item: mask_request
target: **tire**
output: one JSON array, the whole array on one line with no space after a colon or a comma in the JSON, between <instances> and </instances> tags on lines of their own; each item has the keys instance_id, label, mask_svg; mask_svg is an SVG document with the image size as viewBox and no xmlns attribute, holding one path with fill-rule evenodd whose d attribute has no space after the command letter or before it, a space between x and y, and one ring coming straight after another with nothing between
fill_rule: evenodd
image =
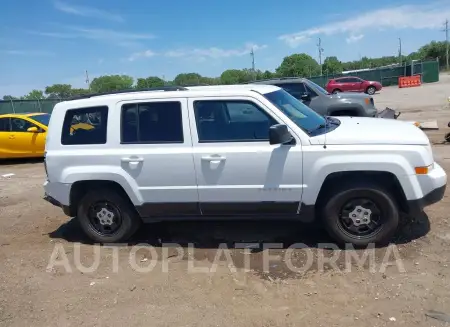
<instances>
[{"instance_id":1,"label":"tire","mask_svg":"<svg viewBox=\"0 0 450 327\"><path fill-rule=\"evenodd\" d=\"M376 92L376 88L373 86L369 86L366 91L366 93L370 95L374 95Z\"/></svg>"},{"instance_id":2,"label":"tire","mask_svg":"<svg viewBox=\"0 0 450 327\"><path fill-rule=\"evenodd\" d=\"M103 243L108 243L125 242L135 233L140 226L142 222L140 218L132 206L129 200L114 190L102 189L97 189L88 192L81 200L78 207L78 219L83 230L89 238L96 242ZM104 217L108 216L107 223L113 222L108 226L113 230L113 226L118 228L110 233L102 232L94 225L96 221L100 227L100 218L92 217L91 212L96 212L96 217L101 211ZM103 228L108 227L106 223ZM113 214L111 219L109 214ZM102 209L97 211L97 208ZM105 208L105 213L102 212Z\"/></svg>"},{"instance_id":3,"label":"tire","mask_svg":"<svg viewBox=\"0 0 450 327\"><path fill-rule=\"evenodd\" d=\"M342 92L340 89L334 89L332 92L332 94L336 94Z\"/></svg>"},{"instance_id":4,"label":"tire","mask_svg":"<svg viewBox=\"0 0 450 327\"><path fill-rule=\"evenodd\" d=\"M365 184L359 183L357 184L341 187L330 192L330 195L326 198L320 211L320 215L326 230L329 234L338 244L342 246L349 243L356 247L366 247L372 243L379 245L384 245L390 241L397 230L399 223L399 211L392 195L381 187L375 184ZM374 224L377 216L380 228L370 234L364 235L357 235L353 234L346 229L343 217L346 216L343 213L345 206L353 201L360 201L357 199L366 199L373 203L379 210L379 214L373 214L377 212L373 206L370 215L370 226ZM363 229L369 225L361 224L359 228ZM358 209L356 206L349 214ZM363 205L362 208L368 207L368 205ZM351 218L347 221L352 221ZM354 212L359 215L360 213Z\"/></svg>"}]
</instances>

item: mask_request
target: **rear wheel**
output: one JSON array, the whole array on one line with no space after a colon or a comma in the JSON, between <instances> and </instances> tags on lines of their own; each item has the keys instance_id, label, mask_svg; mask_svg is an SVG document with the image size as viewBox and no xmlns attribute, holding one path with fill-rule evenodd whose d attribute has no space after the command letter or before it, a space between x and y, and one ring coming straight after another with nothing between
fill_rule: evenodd
<instances>
[{"instance_id":1,"label":"rear wheel","mask_svg":"<svg viewBox=\"0 0 450 327\"><path fill-rule=\"evenodd\" d=\"M380 244L388 243L396 231L399 223L399 216L398 209L393 196L382 188L374 184L369 186L355 185L353 186L341 187L328 196L321 210L321 215L326 229L332 238L338 243L342 245L350 243L357 247L365 247L371 243Z\"/></svg>"},{"instance_id":2,"label":"rear wheel","mask_svg":"<svg viewBox=\"0 0 450 327\"><path fill-rule=\"evenodd\" d=\"M141 221L134 209L126 199L115 191L106 189L97 189L87 193L81 200L78 209L78 218L82 228L89 238L96 242L105 243L110 243L126 241L136 232L140 225Z\"/></svg>"},{"instance_id":3,"label":"rear wheel","mask_svg":"<svg viewBox=\"0 0 450 327\"><path fill-rule=\"evenodd\" d=\"M371 95L375 94L376 90L377 89L373 86L369 86L366 91L367 94Z\"/></svg>"}]
</instances>

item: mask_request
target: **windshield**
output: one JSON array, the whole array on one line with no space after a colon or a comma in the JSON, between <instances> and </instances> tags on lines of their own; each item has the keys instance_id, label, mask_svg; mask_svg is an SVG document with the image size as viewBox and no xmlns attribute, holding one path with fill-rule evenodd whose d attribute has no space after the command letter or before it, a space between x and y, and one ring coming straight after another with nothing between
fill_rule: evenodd
<instances>
[{"instance_id":1,"label":"windshield","mask_svg":"<svg viewBox=\"0 0 450 327\"><path fill-rule=\"evenodd\" d=\"M50 118L50 114L38 114L40 115L36 115L30 116L30 118L46 126L48 126Z\"/></svg>"},{"instance_id":2,"label":"windshield","mask_svg":"<svg viewBox=\"0 0 450 327\"><path fill-rule=\"evenodd\" d=\"M307 82L308 86L312 87L313 88L319 92L323 94L327 94L326 95L331 94L328 92L323 88L317 84L309 80Z\"/></svg>"},{"instance_id":3,"label":"windshield","mask_svg":"<svg viewBox=\"0 0 450 327\"><path fill-rule=\"evenodd\" d=\"M309 131L316 129L321 125L324 125L326 122L325 118L318 114L314 111L285 91L286 90L281 89L280 90L265 94L263 95L280 110L293 121L296 125L309 134Z\"/></svg>"}]
</instances>

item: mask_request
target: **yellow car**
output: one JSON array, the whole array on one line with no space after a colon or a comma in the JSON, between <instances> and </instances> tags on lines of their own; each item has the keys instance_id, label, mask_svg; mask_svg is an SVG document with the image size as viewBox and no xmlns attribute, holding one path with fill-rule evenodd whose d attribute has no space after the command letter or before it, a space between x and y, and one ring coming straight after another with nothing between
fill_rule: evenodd
<instances>
[{"instance_id":1,"label":"yellow car","mask_svg":"<svg viewBox=\"0 0 450 327\"><path fill-rule=\"evenodd\" d=\"M0 159L19 158L38 158L44 156L47 131L50 118L50 114L44 113L28 113L26 114L8 114L0 115ZM70 128L70 134L74 133L78 129L90 130L95 128L95 126L85 122L73 121Z\"/></svg>"},{"instance_id":2,"label":"yellow car","mask_svg":"<svg viewBox=\"0 0 450 327\"><path fill-rule=\"evenodd\" d=\"M43 157L44 153L47 130L50 117L50 114L44 113L30 113L26 114L6 114L0 115L0 159L17 158L24 158Z\"/></svg>"}]
</instances>

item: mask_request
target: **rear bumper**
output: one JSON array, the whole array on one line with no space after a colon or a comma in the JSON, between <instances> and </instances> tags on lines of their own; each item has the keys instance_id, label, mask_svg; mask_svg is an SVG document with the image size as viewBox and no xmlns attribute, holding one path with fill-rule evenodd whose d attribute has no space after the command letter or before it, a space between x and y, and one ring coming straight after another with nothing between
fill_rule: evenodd
<instances>
[{"instance_id":1,"label":"rear bumper","mask_svg":"<svg viewBox=\"0 0 450 327\"><path fill-rule=\"evenodd\" d=\"M397 119L400 115L401 114L400 112L398 113L393 109L386 107L385 109L377 113L375 117L379 118L392 119Z\"/></svg>"},{"instance_id":2,"label":"rear bumper","mask_svg":"<svg viewBox=\"0 0 450 327\"><path fill-rule=\"evenodd\" d=\"M446 185L444 185L440 187L435 189L424 196L423 198L414 200L408 200L407 202L408 208L408 214L415 215L419 214L424 211L422 210L426 207L435 203L439 202L444 196L446 188Z\"/></svg>"}]
</instances>

